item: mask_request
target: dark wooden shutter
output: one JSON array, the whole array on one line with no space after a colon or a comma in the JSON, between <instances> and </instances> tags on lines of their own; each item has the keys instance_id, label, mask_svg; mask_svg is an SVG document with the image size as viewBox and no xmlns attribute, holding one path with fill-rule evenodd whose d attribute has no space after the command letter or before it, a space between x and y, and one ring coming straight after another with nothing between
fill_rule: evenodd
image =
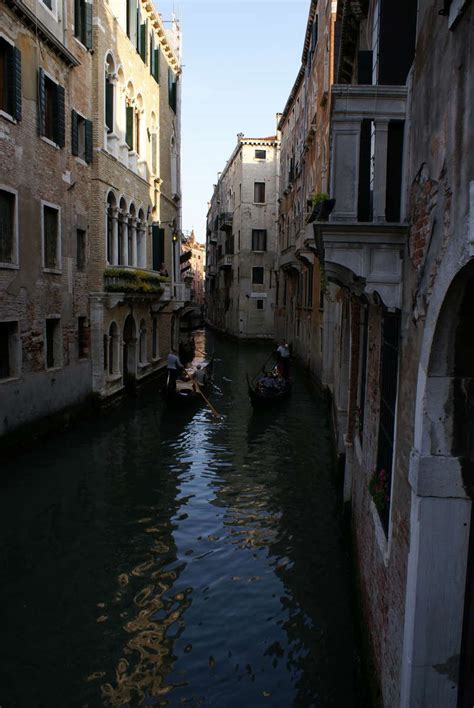
<instances>
[{"instance_id":1,"label":"dark wooden shutter","mask_svg":"<svg viewBox=\"0 0 474 708\"><path fill-rule=\"evenodd\" d=\"M76 111L72 110L71 115L71 154L78 156L78 115Z\"/></svg>"},{"instance_id":2,"label":"dark wooden shutter","mask_svg":"<svg viewBox=\"0 0 474 708\"><path fill-rule=\"evenodd\" d=\"M164 247L164 241L165 231L157 225L152 225L152 266L153 270L158 271L165 260Z\"/></svg>"},{"instance_id":3,"label":"dark wooden shutter","mask_svg":"<svg viewBox=\"0 0 474 708\"><path fill-rule=\"evenodd\" d=\"M80 39L82 32L82 14L81 16L82 9L82 5L81 0L74 0L74 36Z\"/></svg>"},{"instance_id":4,"label":"dark wooden shutter","mask_svg":"<svg viewBox=\"0 0 474 708\"><path fill-rule=\"evenodd\" d=\"M21 120L22 110L21 79L21 52L17 47L13 47L11 52L8 53L8 61L7 65L9 93L8 99L9 105L8 109L13 118L19 121Z\"/></svg>"},{"instance_id":5,"label":"dark wooden shutter","mask_svg":"<svg viewBox=\"0 0 474 708\"><path fill-rule=\"evenodd\" d=\"M105 84L105 91L106 95L105 98L106 102L105 111L106 111L105 118L105 122L109 133L113 132L114 116L114 86L110 80L106 79Z\"/></svg>"},{"instance_id":6,"label":"dark wooden shutter","mask_svg":"<svg viewBox=\"0 0 474 708\"><path fill-rule=\"evenodd\" d=\"M130 150L134 149L133 148L133 131L134 111L133 106L126 106L126 142Z\"/></svg>"},{"instance_id":7,"label":"dark wooden shutter","mask_svg":"<svg viewBox=\"0 0 474 708\"><path fill-rule=\"evenodd\" d=\"M89 165L93 159L93 126L92 121L85 119L85 160Z\"/></svg>"},{"instance_id":8,"label":"dark wooden shutter","mask_svg":"<svg viewBox=\"0 0 474 708\"><path fill-rule=\"evenodd\" d=\"M154 69L153 74L154 78L158 84L160 81L160 50L161 49L157 48L154 51Z\"/></svg>"},{"instance_id":9,"label":"dark wooden shutter","mask_svg":"<svg viewBox=\"0 0 474 708\"><path fill-rule=\"evenodd\" d=\"M84 4L84 43L87 48L91 49L93 45L92 32L92 13L93 7L91 2L86 1Z\"/></svg>"},{"instance_id":10,"label":"dark wooden shutter","mask_svg":"<svg viewBox=\"0 0 474 708\"><path fill-rule=\"evenodd\" d=\"M140 28L139 37L140 35L139 44L139 52L142 59L146 64L146 52L147 40L146 27L146 23L140 24Z\"/></svg>"},{"instance_id":11,"label":"dark wooden shutter","mask_svg":"<svg viewBox=\"0 0 474 708\"><path fill-rule=\"evenodd\" d=\"M38 74L38 128L40 136L45 134L46 98L45 81L45 76L43 70L39 67Z\"/></svg>"},{"instance_id":12,"label":"dark wooden shutter","mask_svg":"<svg viewBox=\"0 0 474 708\"><path fill-rule=\"evenodd\" d=\"M149 62L150 74L153 75L154 73L154 63L155 59L154 48L154 38L153 33L150 33L149 38Z\"/></svg>"},{"instance_id":13,"label":"dark wooden shutter","mask_svg":"<svg viewBox=\"0 0 474 708\"><path fill-rule=\"evenodd\" d=\"M56 88L56 104L55 127L55 141L59 147L64 147L65 143L65 92L64 87L57 85Z\"/></svg>"}]
</instances>

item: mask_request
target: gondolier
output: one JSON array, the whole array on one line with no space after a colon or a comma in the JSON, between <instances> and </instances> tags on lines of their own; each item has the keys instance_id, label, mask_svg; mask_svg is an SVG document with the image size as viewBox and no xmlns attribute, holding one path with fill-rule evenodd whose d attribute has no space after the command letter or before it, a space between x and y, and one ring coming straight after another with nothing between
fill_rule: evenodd
<instances>
[{"instance_id":1,"label":"gondolier","mask_svg":"<svg viewBox=\"0 0 474 708\"><path fill-rule=\"evenodd\" d=\"M280 373L283 377L287 378L289 377L290 361L290 353L288 345L285 340L282 340L279 345L276 351L277 357L277 366Z\"/></svg>"},{"instance_id":2,"label":"gondolier","mask_svg":"<svg viewBox=\"0 0 474 708\"><path fill-rule=\"evenodd\" d=\"M172 348L167 358L167 364L168 378L167 387L169 392L176 392L176 383L178 376L179 372L183 370L183 366L179 357L177 354L176 349Z\"/></svg>"}]
</instances>

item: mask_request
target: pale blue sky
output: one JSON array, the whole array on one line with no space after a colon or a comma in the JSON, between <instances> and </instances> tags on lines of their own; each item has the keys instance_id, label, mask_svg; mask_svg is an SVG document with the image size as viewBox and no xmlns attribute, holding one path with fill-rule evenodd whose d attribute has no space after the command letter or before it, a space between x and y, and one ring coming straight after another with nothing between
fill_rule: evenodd
<instances>
[{"instance_id":1,"label":"pale blue sky","mask_svg":"<svg viewBox=\"0 0 474 708\"><path fill-rule=\"evenodd\" d=\"M235 146L239 131L252 138L276 134L276 113L282 111L299 70L310 0L162 0L155 0L155 5L165 21L170 19L173 8L181 21L183 45L182 122L182 158L183 230L194 229L198 240L205 241L205 224L207 207L218 172L222 171Z\"/></svg>"}]
</instances>

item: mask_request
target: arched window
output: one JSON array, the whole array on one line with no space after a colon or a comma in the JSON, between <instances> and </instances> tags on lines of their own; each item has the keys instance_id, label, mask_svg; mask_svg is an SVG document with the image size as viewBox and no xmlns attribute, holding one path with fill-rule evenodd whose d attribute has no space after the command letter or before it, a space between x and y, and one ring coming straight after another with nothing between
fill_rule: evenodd
<instances>
[{"instance_id":1,"label":"arched window","mask_svg":"<svg viewBox=\"0 0 474 708\"><path fill-rule=\"evenodd\" d=\"M157 359L159 355L158 352L158 322L157 317L154 317L152 323L152 358Z\"/></svg>"},{"instance_id":2,"label":"arched window","mask_svg":"<svg viewBox=\"0 0 474 708\"><path fill-rule=\"evenodd\" d=\"M128 265L132 266L136 266L136 210L134 204L132 203L129 209L128 227L127 234L128 238L127 249Z\"/></svg>"},{"instance_id":3,"label":"arched window","mask_svg":"<svg viewBox=\"0 0 474 708\"><path fill-rule=\"evenodd\" d=\"M147 332L146 327L146 323L143 318L140 323L139 340L139 360L141 364L146 363L147 359L147 337L146 339Z\"/></svg>"},{"instance_id":4,"label":"arched window","mask_svg":"<svg viewBox=\"0 0 474 708\"><path fill-rule=\"evenodd\" d=\"M146 268L146 246L147 224L144 213L142 209L140 209L138 214L137 231L137 261L138 267L142 268Z\"/></svg>"},{"instance_id":5,"label":"arched window","mask_svg":"<svg viewBox=\"0 0 474 708\"><path fill-rule=\"evenodd\" d=\"M126 257L128 253L128 208L125 199L122 197L119 204L118 225L118 263L121 265L128 265L128 258L126 261Z\"/></svg>"},{"instance_id":6,"label":"arched window","mask_svg":"<svg viewBox=\"0 0 474 708\"><path fill-rule=\"evenodd\" d=\"M112 322L109 329L108 348L108 373L110 376L119 373L119 336L117 324Z\"/></svg>"},{"instance_id":7,"label":"arched window","mask_svg":"<svg viewBox=\"0 0 474 708\"><path fill-rule=\"evenodd\" d=\"M109 264L116 264L117 260L116 243L116 221L117 217L116 198L112 191L108 193L107 200L106 234L106 259Z\"/></svg>"},{"instance_id":8,"label":"arched window","mask_svg":"<svg viewBox=\"0 0 474 708\"><path fill-rule=\"evenodd\" d=\"M115 64L112 56L109 52L107 56L105 66L105 125L108 133L114 132L114 125L115 113L114 109L115 97L115 87L116 81Z\"/></svg>"}]
</instances>

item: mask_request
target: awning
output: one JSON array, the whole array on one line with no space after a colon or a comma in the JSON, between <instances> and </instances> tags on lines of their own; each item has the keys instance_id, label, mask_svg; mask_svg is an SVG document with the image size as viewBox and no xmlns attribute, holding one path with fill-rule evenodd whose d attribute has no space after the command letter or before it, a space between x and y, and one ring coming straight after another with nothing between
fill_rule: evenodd
<instances>
[{"instance_id":1,"label":"awning","mask_svg":"<svg viewBox=\"0 0 474 708\"><path fill-rule=\"evenodd\" d=\"M192 251L190 250L185 252L180 255L180 263L183 263L189 260L192 256Z\"/></svg>"}]
</instances>

